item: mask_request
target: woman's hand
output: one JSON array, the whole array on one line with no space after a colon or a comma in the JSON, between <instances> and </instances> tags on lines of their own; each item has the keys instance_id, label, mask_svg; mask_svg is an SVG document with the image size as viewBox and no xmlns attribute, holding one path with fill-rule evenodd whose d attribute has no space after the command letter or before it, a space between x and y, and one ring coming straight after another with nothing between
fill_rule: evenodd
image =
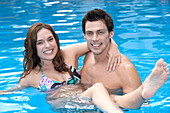
<instances>
[{"instance_id":1,"label":"woman's hand","mask_svg":"<svg viewBox=\"0 0 170 113\"><path fill-rule=\"evenodd\" d=\"M0 91L0 95L12 94L17 93L15 94L20 93L22 92L16 92L29 87L25 86L22 86L18 84L18 85L15 86L7 90L4 90Z\"/></svg>"},{"instance_id":2,"label":"woman's hand","mask_svg":"<svg viewBox=\"0 0 170 113\"><path fill-rule=\"evenodd\" d=\"M107 56L109 60L108 59L108 63L107 67L108 71L112 71L113 70L114 71L115 70L117 65L119 66L121 62L121 54L119 50L118 51L118 47L117 44L113 41L115 40L111 39L111 45L109 50Z\"/></svg>"}]
</instances>

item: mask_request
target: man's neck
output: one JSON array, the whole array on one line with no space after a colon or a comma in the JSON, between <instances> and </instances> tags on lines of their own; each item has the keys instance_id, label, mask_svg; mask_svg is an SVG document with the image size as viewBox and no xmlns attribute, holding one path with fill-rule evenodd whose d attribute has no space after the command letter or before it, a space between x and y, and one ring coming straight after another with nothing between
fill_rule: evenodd
<instances>
[{"instance_id":1,"label":"man's neck","mask_svg":"<svg viewBox=\"0 0 170 113\"><path fill-rule=\"evenodd\" d=\"M107 59L107 55L110 48L110 43L107 47L101 54L97 55L94 54L95 63L101 63L106 61Z\"/></svg>"}]
</instances>

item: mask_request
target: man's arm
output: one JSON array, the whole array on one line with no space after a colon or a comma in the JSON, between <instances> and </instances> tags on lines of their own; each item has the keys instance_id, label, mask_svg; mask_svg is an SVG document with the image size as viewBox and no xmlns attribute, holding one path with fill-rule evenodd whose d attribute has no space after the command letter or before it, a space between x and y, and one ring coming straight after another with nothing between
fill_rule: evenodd
<instances>
[{"instance_id":1,"label":"man's arm","mask_svg":"<svg viewBox=\"0 0 170 113\"><path fill-rule=\"evenodd\" d=\"M133 91L138 88L141 84L141 80L137 71L135 67L130 61L127 57L125 57L124 62L125 63L121 63L119 71L119 73L121 81L121 87L123 91L125 94L128 93L132 92Z\"/></svg>"}]
</instances>

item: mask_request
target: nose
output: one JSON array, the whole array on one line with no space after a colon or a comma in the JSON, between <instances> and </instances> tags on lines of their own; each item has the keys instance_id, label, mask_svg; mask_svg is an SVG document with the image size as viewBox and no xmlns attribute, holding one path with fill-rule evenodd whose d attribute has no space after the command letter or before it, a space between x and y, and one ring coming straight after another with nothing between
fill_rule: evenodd
<instances>
[{"instance_id":1,"label":"nose","mask_svg":"<svg viewBox=\"0 0 170 113\"><path fill-rule=\"evenodd\" d=\"M95 33L94 32L92 39L93 41L97 41L98 39L98 35Z\"/></svg>"},{"instance_id":2,"label":"nose","mask_svg":"<svg viewBox=\"0 0 170 113\"><path fill-rule=\"evenodd\" d=\"M45 47L48 48L50 47L50 44L46 41L45 43Z\"/></svg>"}]
</instances>

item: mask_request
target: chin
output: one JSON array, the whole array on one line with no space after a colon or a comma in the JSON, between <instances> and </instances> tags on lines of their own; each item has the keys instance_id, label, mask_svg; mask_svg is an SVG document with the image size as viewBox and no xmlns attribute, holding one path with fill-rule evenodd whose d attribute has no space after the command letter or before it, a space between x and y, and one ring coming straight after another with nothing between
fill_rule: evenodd
<instances>
[{"instance_id":1,"label":"chin","mask_svg":"<svg viewBox=\"0 0 170 113\"><path fill-rule=\"evenodd\" d=\"M100 52L94 52L93 50L93 54L96 55L100 55L102 53Z\"/></svg>"}]
</instances>

